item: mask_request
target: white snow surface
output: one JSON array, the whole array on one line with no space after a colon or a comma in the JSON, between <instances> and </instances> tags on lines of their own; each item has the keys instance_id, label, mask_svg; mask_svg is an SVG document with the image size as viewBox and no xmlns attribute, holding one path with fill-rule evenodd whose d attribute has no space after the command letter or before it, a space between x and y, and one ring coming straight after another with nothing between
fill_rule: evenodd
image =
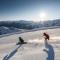
<instances>
[{"instance_id":1,"label":"white snow surface","mask_svg":"<svg viewBox=\"0 0 60 60\"><path fill-rule=\"evenodd\" d=\"M16 34L8 36L3 36L5 37L0 38L0 60L60 60L60 28L55 28L57 29L51 29L41 30L30 32L28 32L20 34ZM45 43L43 36L43 32L47 32L50 36L50 40L46 43L48 44ZM17 45L15 44L19 41L18 37L22 37L24 40L25 41L29 43L25 44L24 44L20 46L21 45Z\"/></svg>"}]
</instances>

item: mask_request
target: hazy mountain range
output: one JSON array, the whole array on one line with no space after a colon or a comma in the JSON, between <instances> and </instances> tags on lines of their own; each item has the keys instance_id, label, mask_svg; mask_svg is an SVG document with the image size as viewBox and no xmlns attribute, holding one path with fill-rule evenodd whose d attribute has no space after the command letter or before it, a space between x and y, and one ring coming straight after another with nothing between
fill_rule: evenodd
<instances>
[{"instance_id":1,"label":"hazy mountain range","mask_svg":"<svg viewBox=\"0 0 60 60\"><path fill-rule=\"evenodd\" d=\"M39 22L27 21L23 20L17 21L0 21L0 35L8 33L16 32L24 30L29 30L38 28L49 27L56 26L60 26L60 19L55 19L57 20L52 20L41 22L43 21Z\"/></svg>"}]
</instances>

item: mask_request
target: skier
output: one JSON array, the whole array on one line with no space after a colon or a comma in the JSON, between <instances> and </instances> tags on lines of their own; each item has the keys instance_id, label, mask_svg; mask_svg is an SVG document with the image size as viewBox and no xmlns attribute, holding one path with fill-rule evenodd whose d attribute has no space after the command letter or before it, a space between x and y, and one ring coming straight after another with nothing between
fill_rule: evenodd
<instances>
[{"instance_id":1,"label":"skier","mask_svg":"<svg viewBox=\"0 0 60 60\"><path fill-rule=\"evenodd\" d=\"M45 45L44 51L46 47L47 49L48 45L48 41L46 41L50 39L49 33L48 35L45 31L43 34L45 41L44 39Z\"/></svg>"},{"instance_id":2,"label":"skier","mask_svg":"<svg viewBox=\"0 0 60 60\"><path fill-rule=\"evenodd\" d=\"M23 37L19 37L19 42L15 45L26 44L28 42L23 42L25 41L21 38Z\"/></svg>"},{"instance_id":3,"label":"skier","mask_svg":"<svg viewBox=\"0 0 60 60\"><path fill-rule=\"evenodd\" d=\"M20 43L24 43L24 40L20 37L19 36L19 41Z\"/></svg>"},{"instance_id":4,"label":"skier","mask_svg":"<svg viewBox=\"0 0 60 60\"><path fill-rule=\"evenodd\" d=\"M49 34L48 34L44 32L43 35L45 40L49 40L50 38Z\"/></svg>"}]
</instances>

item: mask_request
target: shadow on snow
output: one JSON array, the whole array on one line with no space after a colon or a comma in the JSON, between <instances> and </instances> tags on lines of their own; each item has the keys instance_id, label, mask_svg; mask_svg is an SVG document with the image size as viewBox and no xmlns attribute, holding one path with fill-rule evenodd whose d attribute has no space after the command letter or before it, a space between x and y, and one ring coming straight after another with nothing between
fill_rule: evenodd
<instances>
[{"instance_id":1,"label":"shadow on snow","mask_svg":"<svg viewBox=\"0 0 60 60\"><path fill-rule=\"evenodd\" d=\"M47 41L46 39L45 42L45 48L47 48L43 50L47 53L48 56L46 60L54 60L55 54L54 55L54 50L52 46L53 45L50 45Z\"/></svg>"},{"instance_id":2,"label":"shadow on snow","mask_svg":"<svg viewBox=\"0 0 60 60\"><path fill-rule=\"evenodd\" d=\"M18 51L19 47L21 47L21 45L20 45L9 54L4 57L3 60L8 60L13 56L14 56L17 51Z\"/></svg>"}]
</instances>

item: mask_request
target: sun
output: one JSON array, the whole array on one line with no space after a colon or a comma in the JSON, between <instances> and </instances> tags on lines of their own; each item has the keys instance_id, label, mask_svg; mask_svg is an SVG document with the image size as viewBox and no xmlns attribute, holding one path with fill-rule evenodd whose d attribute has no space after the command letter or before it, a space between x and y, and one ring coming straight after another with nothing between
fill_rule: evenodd
<instances>
[{"instance_id":1,"label":"sun","mask_svg":"<svg viewBox=\"0 0 60 60\"><path fill-rule=\"evenodd\" d=\"M49 20L48 19L47 13L42 11L43 12L41 12L36 15L38 16L34 18L33 21L36 22L45 21Z\"/></svg>"},{"instance_id":2,"label":"sun","mask_svg":"<svg viewBox=\"0 0 60 60\"><path fill-rule=\"evenodd\" d=\"M43 21L47 21L48 19L47 13L42 11L43 12L40 12L35 16L34 17L32 20L32 21L37 22Z\"/></svg>"},{"instance_id":3,"label":"sun","mask_svg":"<svg viewBox=\"0 0 60 60\"><path fill-rule=\"evenodd\" d=\"M47 15L47 13L46 12L42 12L38 15L40 16L40 21L46 21Z\"/></svg>"}]
</instances>

